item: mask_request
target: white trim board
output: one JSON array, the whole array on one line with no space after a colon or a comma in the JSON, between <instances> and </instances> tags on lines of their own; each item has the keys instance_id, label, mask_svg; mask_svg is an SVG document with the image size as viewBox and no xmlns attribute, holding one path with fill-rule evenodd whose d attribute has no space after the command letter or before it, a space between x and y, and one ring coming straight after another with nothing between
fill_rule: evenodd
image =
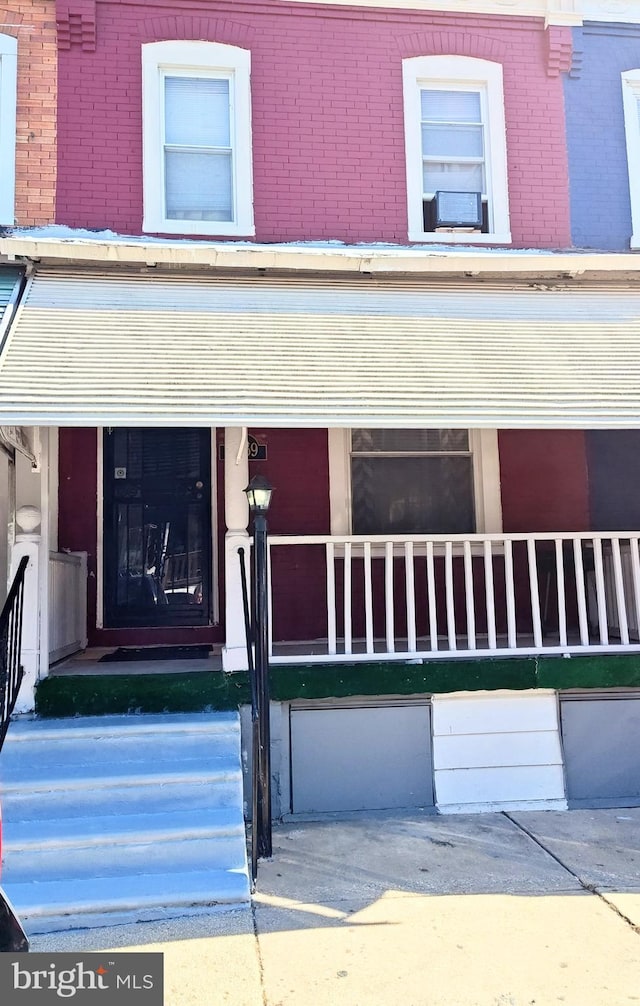
<instances>
[{"instance_id":1,"label":"white trim board","mask_svg":"<svg viewBox=\"0 0 640 1006\"><path fill-rule=\"evenodd\" d=\"M566 809L564 769L556 692L527 690L522 692L468 693L453 695L433 695L432 702L433 754L436 803L439 809L451 813L483 810L528 809Z\"/></svg>"},{"instance_id":2,"label":"white trim board","mask_svg":"<svg viewBox=\"0 0 640 1006\"><path fill-rule=\"evenodd\" d=\"M14 224L15 183L17 79L17 39L0 32L0 177L2 181L0 188L0 224L9 225Z\"/></svg>"}]
</instances>

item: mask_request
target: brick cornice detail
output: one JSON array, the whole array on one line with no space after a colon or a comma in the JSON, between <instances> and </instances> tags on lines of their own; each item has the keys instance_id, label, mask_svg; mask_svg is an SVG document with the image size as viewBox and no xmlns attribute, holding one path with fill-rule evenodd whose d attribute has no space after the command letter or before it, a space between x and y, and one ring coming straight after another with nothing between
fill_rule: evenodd
<instances>
[{"instance_id":1,"label":"brick cornice detail","mask_svg":"<svg viewBox=\"0 0 640 1006\"><path fill-rule=\"evenodd\" d=\"M420 32L398 39L398 46L403 58L415 56L446 55L456 55L480 58L500 62L504 59L508 50L508 45L504 42L488 35L474 34L470 32L444 30L432 32Z\"/></svg>"},{"instance_id":2,"label":"brick cornice detail","mask_svg":"<svg viewBox=\"0 0 640 1006\"><path fill-rule=\"evenodd\" d=\"M551 25L546 29L547 41L547 76L556 77L562 72L568 72L572 69L573 51L572 31L568 27Z\"/></svg>"},{"instance_id":3,"label":"brick cornice detail","mask_svg":"<svg viewBox=\"0 0 640 1006\"><path fill-rule=\"evenodd\" d=\"M58 0L56 12L56 18L59 50L67 50L75 46L79 46L86 51L95 51L96 45L96 0Z\"/></svg>"},{"instance_id":4,"label":"brick cornice detail","mask_svg":"<svg viewBox=\"0 0 640 1006\"><path fill-rule=\"evenodd\" d=\"M230 20L205 17L180 16L157 18L146 20L141 27L141 41L145 43L170 40L191 41L209 41L248 47L255 34L253 27Z\"/></svg>"}]
</instances>

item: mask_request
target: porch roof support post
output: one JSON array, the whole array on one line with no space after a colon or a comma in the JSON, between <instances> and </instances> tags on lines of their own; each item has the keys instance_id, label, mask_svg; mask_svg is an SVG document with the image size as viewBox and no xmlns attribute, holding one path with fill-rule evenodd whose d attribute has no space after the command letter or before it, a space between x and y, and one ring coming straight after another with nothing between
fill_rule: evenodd
<instances>
[{"instance_id":1,"label":"porch roof support post","mask_svg":"<svg viewBox=\"0 0 640 1006\"><path fill-rule=\"evenodd\" d=\"M238 552L239 547L244 547L244 556L248 575L249 549L249 534L248 530L249 512L247 498L244 490L249 481L247 438L247 428L225 428L225 456L224 465L225 487L225 521L226 527L225 544L224 586L225 622L225 643L222 653L224 671L248 670L245 632L243 616L242 590Z\"/></svg>"},{"instance_id":2,"label":"porch roof support post","mask_svg":"<svg viewBox=\"0 0 640 1006\"><path fill-rule=\"evenodd\" d=\"M41 562L42 544L41 535L35 529L39 523L39 508L32 506L23 508L28 514L31 530L18 533L12 551L10 577L12 581L22 558L27 557L29 561L25 572L22 631L20 659L25 672L15 708L16 713L32 712L35 707L35 688L39 678L40 651L42 643L41 634Z\"/></svg>"}]
</instances>

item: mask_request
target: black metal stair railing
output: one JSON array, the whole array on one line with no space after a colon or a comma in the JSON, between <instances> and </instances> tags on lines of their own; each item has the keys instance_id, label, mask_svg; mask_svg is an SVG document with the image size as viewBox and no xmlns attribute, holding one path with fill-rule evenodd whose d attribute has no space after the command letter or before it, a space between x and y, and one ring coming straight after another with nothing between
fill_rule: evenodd
<instances>
[{"instance_id":1,"label":"black metal stair railing","mask_svg":"<svg viewBox=\"0 0 640 1006\"><path fill-rule=\"evenodd\" d=\"M238 550L243 600L243 609L250 683L251 687L252 749L251 799L251 830L250 834L251 874L252 890L255 890L257 872L258 848L260 771L259 763L260 739L259 716L259 704L257 682L253 657L253 628L249 603L245 563L245 550L241 546Z\"/></svg>"},{"instance_id":2,"label":"black metal stair railing","mask_svg":"<svg viewBox=\"0 0 640 1006\"><path fill-rule=\"evenodd\" d=\"M258 858L271 858L272 850L270 740L270 722L269 718L270 700L268 656L268 619L266 585L267 559L266 522L262 516L256 519L256 534L252 556L252 605L250 607L243 548L238 549L241 576L248 665L251 684L252 712L252 797L251 850L251 877L253 891L256 883Z\"/></svg>"},{"instance_id":3,"label":"black metal stair railing","mask_svg":"<svg viewBox=\"0 0 640 1006\"><path fill-rule=\"evenodd\" d=\"M29 559L25 556L21 560L0 616L0 749L1 749L8 729L10 718L16 703L24 674L24 669L21 663L21 648L25 574Z\"/></svg>"}]
</instances>

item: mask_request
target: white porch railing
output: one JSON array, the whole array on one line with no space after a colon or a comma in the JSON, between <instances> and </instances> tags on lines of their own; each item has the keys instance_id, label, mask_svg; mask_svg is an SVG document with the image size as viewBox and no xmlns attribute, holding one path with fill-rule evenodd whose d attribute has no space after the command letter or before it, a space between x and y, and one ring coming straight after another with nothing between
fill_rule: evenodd
<instances>
[{"instance_id":1,"label":"white porch railing","mask_svg":"<svg viewBox=\"0 0 640 1006\"><path fill-rule=\"evenodd\" d=\"M49 598L49 662L54 663L73 653L85 648L87 644L87 553L50 553L48 578Z\"/></svg>"},{"instance_id":2,"label":"white porch railing","mask_svg":"<svg viewBox=\"0 0 640 1006\"><path fill-rule=\"evenodd\" d=\"M640 531L610 532L409 536L364 536L274 535L269 538L270 657L274 663L355 660L433 658L640 651Z\"/></svg>"}]
</instances>

